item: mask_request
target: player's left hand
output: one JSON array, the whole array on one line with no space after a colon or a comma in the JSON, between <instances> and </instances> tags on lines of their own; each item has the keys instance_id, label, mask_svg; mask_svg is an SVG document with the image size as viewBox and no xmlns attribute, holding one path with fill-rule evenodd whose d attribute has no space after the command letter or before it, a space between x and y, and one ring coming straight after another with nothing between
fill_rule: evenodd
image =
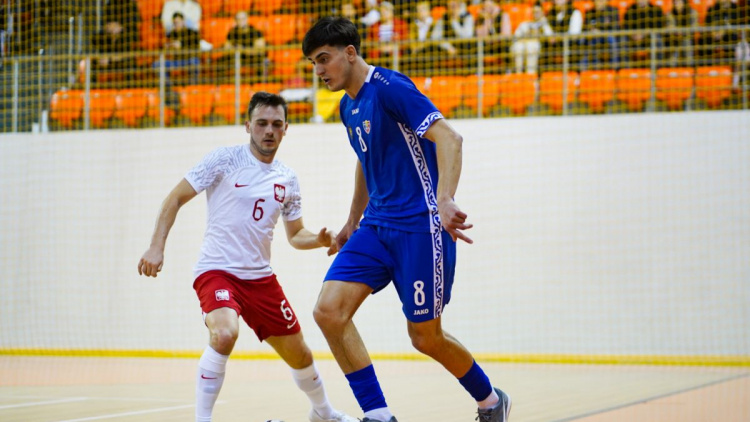
<instances>
[{"instance_id":1,"label":"player's left hand","mask_svg":"<svg viewBox=\"0 0 750 422\"><path fill-rule=\"evenodd\" d=\"M336 241L337 233L324 227L320 231L317 236L317 241L324 247L328 247L327 255L329 256L333 255L338 252L338 245Z\"/></svg>"},{"instance_id":2,"label":"player's left hand","mask_svg":"<svg viewBox=\"0 0 750 422\"><path fill-rule=\"evenodd\" d=\"M447 200L438 202L438 209L443 227L451 236L454 242L458 239L460 239L472 245L473 240L466 236L462 231L467 230L473 227L473 224L466 224L467 214L461 211L456 203L452 200Z\"/></svg>"}]
</instances>

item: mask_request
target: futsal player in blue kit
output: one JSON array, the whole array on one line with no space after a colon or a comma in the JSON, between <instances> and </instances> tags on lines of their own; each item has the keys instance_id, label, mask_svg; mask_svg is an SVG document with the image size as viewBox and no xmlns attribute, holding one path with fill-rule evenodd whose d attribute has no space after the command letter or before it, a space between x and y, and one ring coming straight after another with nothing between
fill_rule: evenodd
<instances>
[{"instance_id":1,"label":"futsal player in blue kit","mask_svg":"<svg viewBox=\"0 0 750 422\"><path fill-rule=\"evenodd\" d=\"M506 422L511 408L511 398L498 388L493 388L487 376L464 346L441 328L442 309L450 300L455 268L457 239L473 243L463 232L472 227L453 199L461 172L462 138L445 120L442 115L405 75L387 69L368 65L360 55L360 39L355 25L344 17L324 17L305 34L302 47L304 55L312 62L315 72L331 91L346 90L340 104L341 118L357 157L354 194L348 219L336 239L339 252L327 274L313 314L364 413L363 422L397 422L387 405L365 346L352 320L354 314L367 297L393 283L399 295L413 347L445 366L478 403L478 421L483 422Z\"/></svg>"}]
</instances>

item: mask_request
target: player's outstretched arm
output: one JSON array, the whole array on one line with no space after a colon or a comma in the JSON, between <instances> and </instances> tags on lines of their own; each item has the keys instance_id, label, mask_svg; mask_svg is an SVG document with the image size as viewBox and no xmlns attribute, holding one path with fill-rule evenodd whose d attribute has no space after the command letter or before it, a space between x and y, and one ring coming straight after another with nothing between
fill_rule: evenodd
<instances>
[{"instance_id":1,"label":"player's outstretched arm","mask_svg":"<svg viewBox=\"0 0 750 422\"><path fill-rule=\"evenodd\" d=\"M472 228L473 224L466 224L467 214L461 211L453 199L459 182L462 165L462 147L463 139L443 118L434 122L425 134L425 137L436 143L438 169L439 175L437 193L438 209L443 227L451 236L454 241L460 239L470 244L474 241L466 236L462 231Z\"/></svg>"},{"instance_id":2,"label":"player's outstretched arm","mask_svg":"<svg viewBox=\"0 0 750 422\"><path fill-rule=\"evenodd\" d=\"M305 228L301 217L295 220L285 222L285 227L289 243L296 249L304 250L324 247L328 247L328 255L334 255L338 250L336 247L336 232L323 227L317 234L311 232Z\"/></svg>"},{"instance_id":3,"label":"player's outstretched arm","mask_svg":"<svg viewBox=\"0 0 750 422\"><path fill-rule=\"evenodd\" d=\"M168 234L176 219L177 214L181 206L188 202L198 194L193 188L184 178L178 184L168 195L162 203L157 219L150 246L144 254L138 264L138 270L139 274L147 276L156 277L163 265L163 254Z\"/></svg>"}]
</instances>

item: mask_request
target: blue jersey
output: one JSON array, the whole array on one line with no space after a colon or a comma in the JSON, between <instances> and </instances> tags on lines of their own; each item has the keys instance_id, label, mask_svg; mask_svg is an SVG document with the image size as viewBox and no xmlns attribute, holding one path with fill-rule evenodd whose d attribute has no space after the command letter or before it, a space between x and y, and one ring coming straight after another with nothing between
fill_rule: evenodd
<instances>
[{"instance_id":1,"label":"blue jersey","mask_svg":"<svg viewBox=\"0 0 750 422\"><path fill-rule=\"evenodd\" d=\"M436 144L422 137L433 122L443 117L430 100L419 91L410 79L395 71L371 66L365 82L355 98L344 95L340 104L341 119L347 130L350 142L363 168L370 200L361 223L394 228L410 232L436 232L442 230L437 207L437 190L438 174L436 152Z\"/></svg>"}]
</instances>

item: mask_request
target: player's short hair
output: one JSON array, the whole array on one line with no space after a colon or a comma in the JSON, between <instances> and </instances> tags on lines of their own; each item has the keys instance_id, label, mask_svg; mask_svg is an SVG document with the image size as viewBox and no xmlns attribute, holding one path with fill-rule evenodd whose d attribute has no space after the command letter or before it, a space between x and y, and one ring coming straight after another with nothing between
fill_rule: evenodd
<instances>
[{"instance_id":1,"label":"player's short hair","mask_svg":"<svg viewBox=\"0 0 750 422\"><path fill-rule=\"evenodd\" d=\"M286 100L282 96L262 91L258 91L253 95L248 106L247 113L247 118L249 122L251 120L253 111L260 106L268 106L273 107L282 106L284 113L284 120L286 123L288 111L288 106Z\"/></svg>"},{"instance_id":2,"label":"player's short hair","mask_svg":"<svg viewBox=\"0 0 750 422\"><path fill-rule=\"evenodd\" d=\"M343 17L334 17L328 16L320 19L313 26L306 34L302 43L302 50L304 55L308 56L317 49L324 46L342 47L353 46L359 55L361 41L360 36L354 23Z\"/></svg>"}]
</instances>

